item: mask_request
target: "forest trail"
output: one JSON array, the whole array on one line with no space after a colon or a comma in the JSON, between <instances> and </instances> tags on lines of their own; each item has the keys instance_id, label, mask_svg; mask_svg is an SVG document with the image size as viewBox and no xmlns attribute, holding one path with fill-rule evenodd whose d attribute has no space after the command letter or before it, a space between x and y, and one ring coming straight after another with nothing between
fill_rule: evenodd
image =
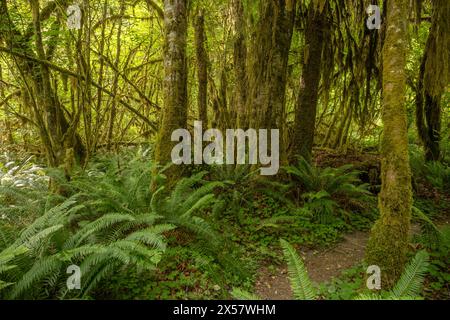
<instances>
[{"instance_id":1,"label":"forest trail","mask_svg":"<svg viewBox=\"0 0 450 320\"><path fill-rule=\"evenodd\" d=\"M354 266L363 260L365 247L369 238L369 233L358 231L353 233L346 235L341 242L330 248L322 250L300 250L300 255L304 260L309 275L313 282L317 283L321 283L329 281L334 277L339 276L341 272ZM287 265L279 266L276 275L269 271L267 267L261 268L259 277L256 283L256 291L257 295L266 300L292 300L293 298L287 272Z\"/></svg>"},{"instance_id":2,"label":"forest trail","mask_svg":"<svg viewBox=\"0 0 450 320\"><path fill-rule=\"evenodd\" d=\"M366 245L370 236L370 232L356 231L343 237L342 241L330 248L319 250L300 250L299 253L303 259L309 275L312 281L317 284L327 282L340 275L343 271L356 265L364 259ZM261 268L259 272L259 276L256 282L255 289L258 296L265 300L292 300L293 296L288 277L287 266L283 265L278 267L275 274L266 267ZM441 218L437 225L439 228L450 225L450 217L446 216L445 218ZM411 229L411 234L416 234L420 233L420 225L414 224Z\"/></svg>"}]
</instances>

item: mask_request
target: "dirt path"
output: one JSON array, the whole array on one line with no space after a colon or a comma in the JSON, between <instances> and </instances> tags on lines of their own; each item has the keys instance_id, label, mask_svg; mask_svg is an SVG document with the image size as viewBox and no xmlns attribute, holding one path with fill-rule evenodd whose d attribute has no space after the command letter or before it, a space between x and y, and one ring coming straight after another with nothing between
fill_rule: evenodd
<instances>
[{"instance_id":1,"label":"dirt path","mask_svg":"<svg viewBox=\"0 0 450 320\"><path fill-rule=\"evenodd\" d=\"M323 251L310 250L300 251L300 254L304 260L309 274L312 280L317 283L322 283L328 281L337 276L343 271L350 268L360 262L364 257L364 250L370 234L363 232L355 232L344 237L343 241L331 248ZM261 268L259 278L256 283L256 293L264 299L271 300L288 300L293 298L287 274L287 268L284 266L278 269L275 274L269 271L267 267Z\"/></svg>"},{"instance_id":2,"label":"dirt path","mask_svg":"<svg viewBox=\"0 0 450 320\"><path fill-rule=\"evenodd\" d=\"M304 261L310 277L315 283L322 283L330 281L334 277L340 276L341 272L358 264L363 260L365 252L365 248L369 238L369 233L360 231L346 235L341 242L329 249L320 251L314 250L304 250L299 252ZM258 296L266 300L288 300L293 299L293 297L288 278L286 265L278 268L275 273L270 271L267 267L260 268L259 277L256 282L255 290ZM442 217L436 224L440 228L450 225L450 217ZM420 233L420 225L413 225L411 229L411 235Z\"/></svg>"}]
</instances>

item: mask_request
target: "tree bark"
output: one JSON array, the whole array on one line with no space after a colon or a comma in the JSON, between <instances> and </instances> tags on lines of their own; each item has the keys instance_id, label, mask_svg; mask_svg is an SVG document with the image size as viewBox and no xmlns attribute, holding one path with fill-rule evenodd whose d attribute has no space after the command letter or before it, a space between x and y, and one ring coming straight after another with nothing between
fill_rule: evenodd
<instances>
[{"instance_id":1,"label":"tree bark","mask_svg":"<svg viewBox=\"0 0 450 320\"><path fill-rule=\"evenodd\" d=\"M164 0L164 23L165 35L164 58L164 71L165 75L164 82L164 106L162 112L162 120L158 136L155 158L157 163L164 165L171 162L171 151L178 142L171 142L171 136L174 130L187 128L187 72L186 49L187 25L187 0ZM177 176L181 173L176 167L172 167L167 174L169 179Z\"/></svg>"},{"instance_id":2,"label":"tree bark","mask_svg":"<svg viewBox=\"0 0 450 320\"><path fill-rule=\"evenodd\" d=\"M245 107L246 105L248 86L247 69L247 46L245 32L244 7L243 6L242 0L233 0L232 4L235 23L235 34L233 59L234 65L235 86L234 90L235 94L234 97L235 101L234 101L236 112L236 123L239 128L247 128L249 124L248 114Z\"/></svg>"},{"instance_id":3,"label":"tree bark","mask_svg":"<svg viewBox=\"0 0 450 320\"><path fill-rule=\"evenodd\" d=\"M203 122L203 126L208 129L208 120L207 99L208 77L208 58L205 46L206 38L204 27L204 14L203 10L200 10L197 15L195 19L195 25L194 23L195 31L196 54L197 64L198 94L198 119Z\"/></svg>"},{"instance_id":4,"label":"tree bark","mask_svg":"<svg viewBox=\"0 0 450 320\"><path fill-rule=\"evenodd\" d=\"M305 31L305 44L303 61L302 76L300 82L300 92L297 101L295 111L295 118L293 140L293 149L290 156L291 161L295 161L299 155L309 161L311 160L316 124L317 107L319 96L319 86L321 78L322 64L322 54L324 46L324 36L327 26L326 16L327 12L327 7L322 5L315 1L311 1L308 11L308 18Z\"/></svg>"},{"instance_id":5,"label":"tree bark","mask_svg":"<svg viewBox=\"0 0 450 320\"><path fill-rule=\"evenodd\" d=\"M251 55L248 62L248 92L244 114L248 117L249 127L256 129L279 130L280 138L279 144L280 160L283 164L287 162L286 151L286 144L284 140L284 135L286 119L285 103L286 99L287 71L290 50L292 39L295 16L296 1L290 0L268 0L261 2L261 15L257 24L255 40L252 44Z\"/></svg>"},{"instance_id":6,"label":"tree bark","mask_svg":"<svg viewBox=\"0 0 450 320\"><path fill-rule=\"evenodd\" d=\"M402 274L406 259L410 226L412 201L411 175L409 163L407 128L407 113L405 104L406 84L405 68L406 64L407 35L408 5L408 0L387 0L387 7L386 36L383 49L383 84L382 119L384 126L381 147L382 167L381 171L382 185L379 200L380 217L373 227L370 239L366 249L366 260L369 265L378 265L382 270L383 290L392 287Z\"/></svg>"},{"instance_id":7,"label":"tree bark","mask_svg":"<svg viewBox=\"0 0 450 320\"><path fill-rule=\"evenodd\" d=\"M425 152L425 157L427 161L439 161L441 154L440 148L441 134L441 99L449 79L449 67L450 55L448 48L450 45L450 39L449 35L450 29L450 3L445 0L435 0L433 4L432 24L422 60L416 94L416 124L420 138L424 146Z\"/></svg>"}]
</instances>

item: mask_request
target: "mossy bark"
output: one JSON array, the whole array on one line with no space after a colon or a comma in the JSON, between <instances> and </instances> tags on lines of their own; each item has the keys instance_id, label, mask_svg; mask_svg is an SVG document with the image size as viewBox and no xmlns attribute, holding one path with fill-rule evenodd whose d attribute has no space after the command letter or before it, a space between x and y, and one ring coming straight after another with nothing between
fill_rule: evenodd
<instances>
[{"instance_id":1,"label":"mossy bark","mask_svg":"<svg viewBox=\"0 0 450 320\"><path fill-rule=\"evenodd\" d=\"M246 65L247 65L247 46L244 15L244 8L242 0L233 0L232 5L235 24L235 37L233 45L234 49L233 55L235 83L234 93L234 101L236 112L236 117L235 121L238 128L247 128L249 124L248 114L245 107L247 98L248 84Z\"/></svg>"},{"instance_id":2,"label":"mossy bark","mask_svg":"<svg viewBox=\"0 0 450 320\"><path fill-rule=\"evenodd\" d=\"M387 7L386 36L383 51L383 87L382 118L384 127L381 145L382 167L381 171L382 185L379 201L380 217L373 227L370 239L366 249L366 259L368 264L377 265L382 269L383 289L389 289L398 279L403 271L407 253L411 214L412 199L411 182L411 174L409 164L407 129L407 116L405 102L406 79L405 74L407 42L407 27L408 13L406 9L408 5L408 0L387 0Z\"/></svg>"},{"instance_id":3,"label":"mossy bark","mask_svg":"<svg viewBox=\"0 0 450 320\"><path fill-rule=\"evenodd\" d=\"M171 136L174 130L187 128L187 72L186 49L187 27L187 0L164 0L164 29L165 34L164 57L164 71L165 75L163 84L164 88L164 106L162 112L162 119L158 135L155 155L155 159L161 166L171 162L171 152L173 148L178 142L171 142ZM172 166L172 168L166 172L169 180L172 180L181 174L181 167Z\"/></svg>"},{"instance_id":4,"label":"mossy bark","mask_svg":"<svg viewBox=\"0 0 450 320\"><path fill-rule=\"evenodd\" d=\"M195 22L194 26L195 30L196 57L197 61L197 68L198 90L198 119L203 122L203 127L208 128L208 121L207 98L208 74L208 57L207 52L205 47L206 37L204 26L205 23L203 10L200 10L195 18Z\"/></svg>"},{"instance_id":5,"label":"mossy bark","mask_svg":"<svg viewBox=\"0 0 450 320\"><path fill-rule=\"evenodd\" d=\"M48 66L25 58L15 58L17 68L25 83L23 93L24 105L31 109L39 130L39 134L44 146L48 165L52 167L65 166L67 149L72 149L78 160L83 161L85 154L85 149L82 141L76 131L77 119L73 120L69 123L64 114L62 105L57 94L56 85L52 86L51 74ZM39 1L35 0L30 1L33 27L32 32L22 33L12 22L9 15L7 1L0 0L0 39L10 48L16 52L45 61L51 60L52 54L47 54L52 51L51 46L47 52L45 51L41 26L41 12L39 6ZM34 39L35 48L31 47Z\"/></svg>"},{"instance_id":6,"label":"mossy bark","mask_svg":"<svg viewBox=\"0 0 450 320\"><path fill-rule=\"evenodd\" d=\"M253 42L250 59L248 64L249 70L249 90L246 103L246 111L249 112L249 127L256 129L280 129L280 137L284 136L283 132L286 118L285 102L286 96L287 72L288 61L292 38L295 15L295 1L291 0L268 0L261 2L261 14L260 19L257 24L255 40ZM284 148L287 144L280 140L280 157L282 162L284 162L285 153Z\"/></svg>"},{"instance_id":7,"label":"mossy bark","mask_svg":"<svg viewBox=\"0 0 450 320\"><path fill-rule=\"evenodd\" d=\"M291 161L296 161L297 156L301 156L309 161L311 157L314 140L315 129L318 99L319 99L319 84L321 79L322 63L322 54L324 46L324 36L327 24L326 17L327 5L323 6L315 1L311 1L308 11L308 19L306 25L304 55L303 59L302 76L300 82L300 90L295 110L295 121L293 139L293 148L290 155Z\"/></svg>"},{"instance_id":8,"label":"mossy bark","mask_svg":"<svg viewBox=\"0 0 450 320\"><path fill-rule=\"evenodd\" d=\"M416 124L420 138L424 146L426 161L439 161L441 153L440 151L441 131L441 99L448 83L449 77L450 53L448 49L450 46L450 2L447 0L437 0L433 2L432 23L421 64L419 77L416 92Z\"/></svg>"}]
</instances>

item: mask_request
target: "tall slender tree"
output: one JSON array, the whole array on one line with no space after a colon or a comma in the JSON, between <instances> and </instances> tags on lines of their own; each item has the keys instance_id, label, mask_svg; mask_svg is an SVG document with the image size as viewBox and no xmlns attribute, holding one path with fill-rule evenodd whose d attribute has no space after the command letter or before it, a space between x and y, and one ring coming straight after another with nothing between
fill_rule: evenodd
<instances>
[{"instance_id":1,"label":"tall slender tree","mask_svg":"<svg viewBox=\"0 0 450 320\"><path fill-rule=\"evenodd\" d=\"M406 64L408 10L404 10L408 7L408 0L387 0L387 18L386 35L382 54L383 66L382 113L383 133L381 144L382 167L381 171L382 185L379 201L380 217L373 227L370 239L366 249L366 259L369 264L379 266L382 272L383 288L391 287L402 273L406 258L410 226L412 199L411 176L409 162L407 128L407 115L405 102L406 84L405 68Z\"/></svg>"},{"instance_id":2,"label":"tall slender tree","mask_svg":"<svg viewBox=\"0 0 450 320\"><path fill-rule=\"evenodd\" d=\"M248 63L248 94L246 98L246 110L247 114L243 119L248 116L249 127L257 129L279 129L280 137L284 137L286 114L285 106L286 100L287 70L292 39L296 10L296 0L265 0L260 3L261 15L256 27L256 35L252 45L251 54ZM287 160L284 141L280 141L280 160L285 163Z\"/></svg>"},{"instance_id":3,"label":"tall slender tree","mask_svg":"<svg viewBox=\"0 0 450 320\"><path fill-rule=\"evenodd\" d=\"M208 83L208 58L206 49L205 44L206 40L205 27L205 21L204 12L201 8L197 14L194 25L195 31L195 42L196 50L197 68L198 90L198 119L202 121L204 126L208 127L207 93Z\"/></svg>"},{"instance_id":4,"label":"tall slender tree","mask_svg":"<svg viewBox=\"0 0 450 320\"><path fill-rule=\"evenodd\" d=\"M301 156L310 161L313 147L316 121L318 98L319 100L319 86L321 78L322 64L322 55L327 24L326 18L327 10L327 6L324 1L315 0L310 2L308 10L308 15L305 30L305 46L304 46L302 74L300 82L300 88L295 110L295 119L293 139L293 149L291 153L291 159L295 160L296 157Z\"/></svg>"}]
</instances>

